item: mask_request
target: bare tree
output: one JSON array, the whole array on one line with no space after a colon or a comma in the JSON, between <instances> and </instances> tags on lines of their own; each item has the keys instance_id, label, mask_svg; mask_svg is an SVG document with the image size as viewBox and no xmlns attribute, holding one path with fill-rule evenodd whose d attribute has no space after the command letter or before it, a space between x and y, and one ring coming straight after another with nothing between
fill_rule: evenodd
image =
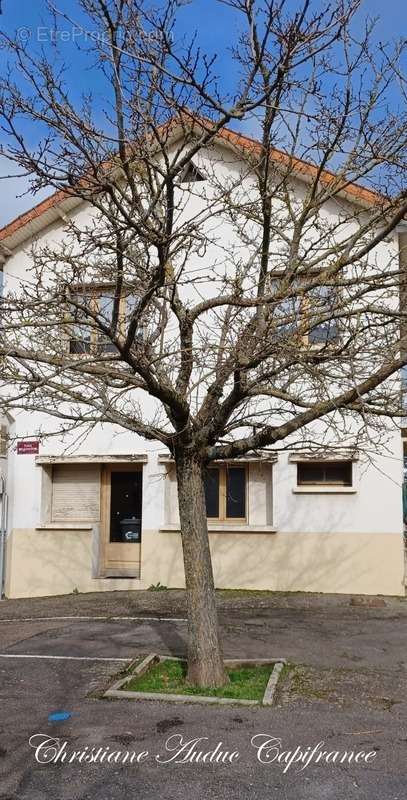
<instances>
[{"instance_id":1,"label":"bare tree","mask_svg":"<svg viewBox=\"0 0 407 800\"><path fill-rule=\"evenodd\" d=\"M164 444L175 458L189 619L189 680L201 686L221 685L226 680L219 637L205 507L204 476L208 463L240 457L259 448L307 446L319 450L345 442L360 446L388 420L401 414L397 372L407 361L400 339L400 266L389 240L407 211L407 197L403 179L407 139L406 119L386 106L390 88L397 85L401 103L405 89L400 70L401 47L372 46L370 24L358 38L353 32L359 0L337 0L323 11L318 3L299 0L297 13L287 13L283 0L223 0L233 13L238 33L230 53L230 85L225 89L217 77L217 59L201 51L195 39L178 41L175 24L179 3L169 0L156 9L141 0L77 0L78 9L87 14L91 31L85 43L107 88L103 106L87 94L79 104L67 75L53 53L39 55L3 34L3 44L10 52L10 71L0 84L0 118L5 153L31 180L33 190L52 185L58 193L52 203L78 199L92 212L91 221L73 211L63 218L64 237L54 245L34 244L30 274L22 287L8 287L3 302L1 393L4 407L42 411L60 420L60 430L105 421ZM239 136L242 126L256 133L256 140ZM68 19L53 9L56 27Z\"/></svg>"}]
</instances>

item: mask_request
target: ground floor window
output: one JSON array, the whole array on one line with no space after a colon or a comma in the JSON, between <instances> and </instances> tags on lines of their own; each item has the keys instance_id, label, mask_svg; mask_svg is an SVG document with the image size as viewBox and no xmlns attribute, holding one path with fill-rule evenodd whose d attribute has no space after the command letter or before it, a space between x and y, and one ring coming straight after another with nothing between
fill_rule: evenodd
<instances>
[{"instance_id":1,"label":"ground floor window","mask_svg":"<svg viewBox=\"0 0 407 800\"><path fill-rule=\"evenodd\" d=\"M245 522L247 518L247 466L236 466L226 465L208 468L205 477L205 494L207 515L208 519L223 521L232 520Z\"/></svg>"},{"instance_id":2,"label":"ground floor window","mask_svg":"<svg viewBox=\"0 0 407 800\"><path fill-rule=\"evenodd\" d=\"M310 461L297 463L297 482L298 486L322 485L323 486L352 486L352 461Z\"/></svg>"},{"instance_id":3,"label":"ground floor window","mask_svg":"<svg viewBox=\"0 0 407 800\"><path fill-rule=\"evenodd\" d=\"M51 521L52 522L97 522L100 518L100 465L78 464L57 464L52 467Z\"/></svg>"}]
</instances>

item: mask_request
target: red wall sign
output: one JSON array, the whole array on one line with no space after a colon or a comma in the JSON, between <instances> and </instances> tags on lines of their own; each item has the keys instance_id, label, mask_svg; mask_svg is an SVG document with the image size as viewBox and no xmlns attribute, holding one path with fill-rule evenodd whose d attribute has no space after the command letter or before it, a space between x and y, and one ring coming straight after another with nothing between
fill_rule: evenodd
<instances>
[{"instance_id":1,"label":"red wall sign","mask_svg":"<svg viewBox=\"0 0 407 800\"><path fill-rule=\"evenodd\" d=\"M35 440L25 440L17 442L17 454L39 454L39 441Z\"/></svg>"}]
</instances>

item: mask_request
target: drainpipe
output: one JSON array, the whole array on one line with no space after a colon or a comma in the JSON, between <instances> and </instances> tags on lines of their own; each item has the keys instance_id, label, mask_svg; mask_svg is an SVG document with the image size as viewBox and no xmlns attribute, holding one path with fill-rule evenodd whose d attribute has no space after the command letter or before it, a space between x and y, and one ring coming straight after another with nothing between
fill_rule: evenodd
<instances>
[{"instance_id":1,"label":"drainpipe","mask_svg":"<svg viewBox=\"0 0 407 800\"><path fill-rule=\"evenodd\" d=\"M0 600L4 599L5 561L5 544L7 520L7 503L6 484L4 476L0 476L0 501L1 505L0 512Z\"/></svg>"}]
</instances>

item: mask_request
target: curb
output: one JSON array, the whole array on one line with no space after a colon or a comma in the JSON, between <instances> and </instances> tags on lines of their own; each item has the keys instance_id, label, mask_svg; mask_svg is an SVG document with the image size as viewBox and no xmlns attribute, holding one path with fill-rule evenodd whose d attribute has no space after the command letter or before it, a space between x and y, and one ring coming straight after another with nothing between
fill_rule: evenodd
<instances>
[{"instance_id":1,"label":"curb","mask_svg":"<svg viewBox=\"0 0 407 800\"><path fill-rule=\"evenodd\" d=\"M275 664L267 685L265 691L262 702L262 706L270 706L273 704L278 681L286 662L280 661Z\"/></svg>"},{"instance_id":2,"label":"curb","mask_svg":"<svg viewBox=\"0 0 407 800\"><path fill-rule=\"evenodd\" d=\"M218 697L207 697L203 695L174 694L166 693L127 691L123 688L129 681L128 675L115 682L102 696L106 698L124 699L176 703L188 703L208 705L270 706L273 704L278 681L283 668L287 662L285 658L276 658L272 659L225 659L224 663L230 667L259 666L269 665L273 667L263 696L261 701L245 699ZM141 676L156 664L168 660L184 660L170 656L151 653L134 669L133 676Z\"/></svg>"}]
</instances>

